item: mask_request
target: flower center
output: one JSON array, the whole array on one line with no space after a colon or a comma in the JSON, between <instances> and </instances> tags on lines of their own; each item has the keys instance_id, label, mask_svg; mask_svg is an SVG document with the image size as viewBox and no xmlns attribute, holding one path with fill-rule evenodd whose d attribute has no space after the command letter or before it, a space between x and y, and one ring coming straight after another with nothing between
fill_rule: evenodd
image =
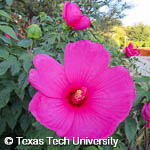
<instances>
[{"instance_id":1,"label":"flower center","mask_svg":"<svg viewBox=\"0 0 150 150\"><path fill-rule=\"evenodd\" d=\"M72 94L71 98L71 102L76 105L81 104L81 102L83 102L85 98L87 90L87 88L83 87L82 88L77 90Z\"/></svg>"}]
</instances>

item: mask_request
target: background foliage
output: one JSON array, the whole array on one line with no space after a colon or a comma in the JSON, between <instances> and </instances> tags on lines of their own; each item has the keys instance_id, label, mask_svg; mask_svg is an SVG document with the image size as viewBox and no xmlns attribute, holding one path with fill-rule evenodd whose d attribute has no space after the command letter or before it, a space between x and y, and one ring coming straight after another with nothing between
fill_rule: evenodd
<instances>
[{"instance_id":1,"label":"background foliage","mask_svg":"<svg viewBox=\"0 0 150 150\"><path fill-rule=\"evenodd\" d=\"M65 24L62 19L62 5L63 0L13 0L0 0L0 149L5 150L64 150L128 150L145 150L145 145L148 137L143 134L145 122L141 116L141 109L144 103L150 99L150 78L142 76L136 72L136 67L133 63L133 60L128 60L124 58L124 54L120 53L119 46L124 47L124 41L119 45L115 41L110 35L113 26L120 23L119 19L123 16L123 10L130 7L128 5L122 2L122 0L75 0L75 2L79 4L84 14L88 15L92 19L92 23L91 27L84 31L71 31ZM28 73L30 68L33 67L32 62L34 55L41 53L47 54L54 58L63 64L63 60L65 47L68 42L72 42L83 39L90 40L94 42L99 42L103 44L105 48L109 50L111 55L111 59L110 66L121 65L125 66L132 74L135 82L137 96L135 102L134 100L133 108L128 117L125 121L121 123L112 137L119 139L119 143L116 148L109 146L76 146L72 145L66 146L47 146L46 144L43 146L29 146L17 145L16 141L12 146L6 146L3 141L5 137L13 137L14 139L18 136L26 138L39 138L39 139L52 136L53 137L58 138L55 132L48 130L37 122L35 120L28 110L28 105L36 91L27 81ZM148 34L149 28L142 25L135 27L128 27L126 30L121 26L117 32L119 40L125 36L128 32L130 40L137 42L150 35ZM41 38L34 40L27 37L27 27L35 23L40 26L42 33ZM4 33L8 33L11 37L11 38L4 36ZM18 36L14 33L19 33L19 36ZM34 20L31 22L31 17ZM106 11L103 10L107 7ZM133 69L135 73L132 73Z\"/></svg>"},{"instance_id":2,"label":"background foliage","mask_svg":"<svg viewBox=\"0 0 150 150\"><path fill-rule=\"evenodd\" d=\"M150 26L148 26L141 24L137 24L139 25L131 26L124 27L122 26L117 26L113 27L113 29L111 31L113 38L117 43L120 48L124 48L123 47L128 45L131 41L135 47L150 47Z\"/></svg>"}]
</instances>

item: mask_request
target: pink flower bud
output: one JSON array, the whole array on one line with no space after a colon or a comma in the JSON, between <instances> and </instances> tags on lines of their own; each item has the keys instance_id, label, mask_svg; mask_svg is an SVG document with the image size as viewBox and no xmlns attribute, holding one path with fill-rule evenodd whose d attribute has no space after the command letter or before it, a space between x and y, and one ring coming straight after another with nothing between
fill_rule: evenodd
<instances>
[{"instance_id":1,"label":"pink flower bud","mask_svg":"<svg viewBox=\"0 0 150 150\"><path fill-rule=\"evenodd\" d=\"M145 103L142 109L142 115L145 121L146 119L147 122L146 127L150 127L150 102L146 102L148 103Z\"/></svg>"},{"instance_id":2,"label":"pink flower bud","mask_svg":"<svg viewBox=\"0 0 150 150\"><path fill-rule=\"evenodd\" d=\"M63 10L63 18L66 22L67 26L69 26L73 28L72 30L83 30L89 27L91 23L90 19L87 16L83 15L82 14L82 13L78 5L77 4L66 1L65 0L65 4Z\"/></svg>"}]
</instances>

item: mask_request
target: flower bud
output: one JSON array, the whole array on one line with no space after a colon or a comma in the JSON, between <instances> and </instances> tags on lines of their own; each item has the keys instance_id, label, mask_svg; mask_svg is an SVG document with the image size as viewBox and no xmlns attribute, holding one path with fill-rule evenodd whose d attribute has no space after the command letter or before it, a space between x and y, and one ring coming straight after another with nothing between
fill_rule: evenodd
<instances>
[{"instance_id":1,"label":"flower bud","mask_svg":"<svg viewBox=\"0 0 150 150\"><path fill-rule=\"evenodd\" d=\"M148 103L145 103L142 109L142 115L145 121L146 119L147 122L146 127L150 127L150 102L146 102Z\"/></svg>"},{"instance_id":2,"label":"flower bud","mask_svg":"<svg viewBox=\"0 0 150 150\"><path fill-rule=\"evenodd\" d=\"M62 3L58 5L60 6L58 7L63 8L64 6L64 4Z\"/></svg>"},{"instance_id":3,"label":"flower bud","mask_svg":"<svg viewBox=\"0 0 150 150\"><path fill-rule=\"evenodd\" d=\"M100 5L96 5L96 9L99 9L100 7Z\"/></svg>"},{"instance_id":4,"label":"flower bud","mask_svg":"<svg viewBox=\"0 0 150 150\"><path fill-rule=\"evenodd\" d=\"M44 12L40 12L40 15L38 16L43 17L47 17L47 14Z\"/></svg>"},{"instance_id":5,"label":"flower bud","mask_svg":"<svg viewBox=\"0 0 150 150\"><path fill-rule=\"evenodd\" d=\"M41 37L42 33L40 28L37 24L34 24L30 25L27 29L27 36L30 38L35 39L39 39Z\"/></svg>"}]
</instances>

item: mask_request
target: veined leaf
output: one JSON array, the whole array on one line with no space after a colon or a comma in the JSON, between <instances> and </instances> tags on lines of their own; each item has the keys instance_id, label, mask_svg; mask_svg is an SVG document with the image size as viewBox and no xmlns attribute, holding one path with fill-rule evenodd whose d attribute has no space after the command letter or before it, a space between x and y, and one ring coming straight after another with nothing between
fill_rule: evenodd
<instances>
[{"instance_id":1,"label":"veined leaf","mask_svg":"<svg viewBox=\"0 0 150 150\"><path fill-rule=\"evenodd\" d=\"M127 137L127 138L130 143L135 140L136 131L137 129L137 125L135 119L134 119L129 116L125 121L125 133Z\"/></svg>"},{"instance_id":2,"label":"veined leaf","mask_svg":"<svg viewBox=\"0 0 150 150\"><path fill-rule=\"evenodd\" d=\"M18 39L16 35L16 34L12 28L8 26L0 25L0 30L8 34L14 39L18 40Z\"/></svg>"},{"instance_id":3,"label":"veined leaf","mask_svg":"<svg viewBox=\"0 0 150 150\"><path fill-rule=\"evenodd\" d=\"M0 57L6 59L8 59L9 55L9 53L7 47L1 46L0 47Z\"/></svg>"},{"instance_id":4,"label":"veined leaf","mask_svg":"<svg viewBox=\"0 0 150 150\"><path fill-rule=\"evenodd\" d=\"M10 18L9 14L2 10L0 10L0 16L1 16L11 19L11 16Z\"/></svg>"}]
</instances>

